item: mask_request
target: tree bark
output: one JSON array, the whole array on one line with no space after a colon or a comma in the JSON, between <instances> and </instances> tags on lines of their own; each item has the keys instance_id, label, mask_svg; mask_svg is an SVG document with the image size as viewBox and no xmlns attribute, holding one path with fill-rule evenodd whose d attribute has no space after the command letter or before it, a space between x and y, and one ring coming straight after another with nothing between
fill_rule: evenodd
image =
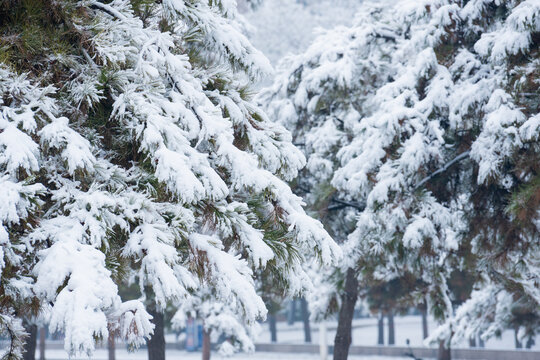
<instances>
[{"instance_id":1,"label":"tree bark","mask_svg":"<svg viewBox=\"0 0 540 360\"><path fill-rule=\"evenodd\" d=\"M24 324L25 329L28 334L28 336L25 343L24 348L23 360L35 360L35 356L37 344L37 334L38 330L37 325L30 324L25 321Z\"/></svg>"},{"instance_id":2,"label":"tree bark","mask_svg":"<svg viewBox=\"0 0 540 360\"><path fill-rule=\"evenodd\" d=\"M476 339L474 336L470 338L469 341L469 345L471 348L475 348L476 346Z\"/></svg>"},{"instance_id":3,"label":"tree bark","mask_svg":"<svg viewBox=\"0 0 540 360\"><path fill-rule=\"evenodd\" d=\"M447 348L444 341L439 341L439 347L438 351L437 360L451 360L451 351L449 347Z\"/></svg>"},{"instance_id":4,"label":"tree bark","mask_svg":"<svg viewBox=\"0 0 540 360\"><path fill-rule=\"evenodd\" d=\"M108 351L108 360L114 360L116 359L115 354L115 337L113 333L111 332L109 335L107 343Z\"/></svg>"},{"instance_id":5,"label":"tree bark","mask_svg":"<svg viewBox=\"0 0 540 360\"><path fill-rule=\"evenodd\" d=\"M339 313L337 330L334 342L334 353L333 360L346 360L348 356L349 350L352 340L352 321L354 313L354 310L358 296L358 282L354 269L349 268L346 274L344 294L342 296L342 304Z\"/></svg>"},{"instance_id":6,"label":"tree bark","mask_svg":"<svg viewBox=\"0 0 540 360\"><path fill-rule=\"evenodd\" d=\"M211 345L210 330L203 330L202 349L202 360L210 360L211 350Z\"/></svg>"},{"instance_id":7,"label":"tree bark","mask_svg":"<svg viewBox=\"0 0 540 360\"><path fill-rule=\"evenodd\" d=\"M422 329L423 339L426 339L429 335L428 330L427 311L427 307L424 303L420 309L420 310L422 317Z\"/></svg>"},{"instance_id":8,"label":"tree bark","mask_svg":"<svg viewBox=\"0 0 540 360\"><path fill-rule=\"evenodd\" d=\"M394 318L394 314L392 309L390 309L388 313L388 345L395 345L395 333Z\"/></svg>"},{"instance_id":9,"label":"tree bark","mask_svg":"<svg viewBox=\"0 0 540 360\"><path fill-rule=\"evenodd\" d=\"M478 341L478 345L480 348L484 348L485 346L484 340L479 336Z\"/></svg>"},{"instance_id":10,"label":"tree bark","mask_svg":"<svg viewBox=\"0 0 540 360\"><path fill-rule=\"evenodd\" d=\"M309 314L308 305L306 299L302 297L300 300L301 312L303 322L305 343L311 343L312 341L311 335L311 331L309 319Z\"/></svg>"},{"instance_id":11,"label":"tree bark","mask_svg":"<svg viewBox=\"0 0 540 360\"><path fill-rule=\"evenodd\" d=\"M151 338L147 340L148 354L148 360L165 360L165 350L164 327L164 317L163 313L159 312L155 308L149 307L148 311L153 317L153 322L155 326L154 333Z\"/></svg>"},{"instance_id":12,"label":"tree bark","mask_svg":"<svg viewBox=\"0 0 540 360\"><path fill-rule=\"evenodd\" d=\"M277 327L275 314L269 314L268 317L269 328L271 336L271 341L272 343L276 343L277 341Z\"/></svg>"},{"instance_id":13,"label":"tree bark","mask_svg":"<svg viewBox=\"0 0 540 360\"><path fill-rule=\"evenodd\" d=\"M379 310L378 321L378 345L384 345L384 317L381 310L380 312Z\"/></svg>"},{"instance_id":14,"label":"tree bark","mask_svg":"<svg viewBox=\"0 0 540 360\"><path fill-rule=\"evenodd\" d=\"M46 331L45 327L41 327L39 331L40 345L39 343L40 356L39 360L45 360L45 351Z\"/></svg>"}]
</instances>

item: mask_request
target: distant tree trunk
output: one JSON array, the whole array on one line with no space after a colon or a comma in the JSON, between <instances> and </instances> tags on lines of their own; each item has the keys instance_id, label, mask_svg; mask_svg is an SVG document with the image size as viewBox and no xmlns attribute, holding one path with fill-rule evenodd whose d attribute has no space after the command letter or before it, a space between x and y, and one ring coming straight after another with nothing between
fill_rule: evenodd
<instances>
[{"instance_id":1,"label":"distant tree trunk","mask_svg":"<svg viewBox=\"0 0 540 360\"><path fill-rule=\"evenodd\" d=\"M39 360L45 360L45 351L46 331L45 327L41 327L39 331L40 345L39 343L40 356Z\"/></svg>"},{"instance_id":2,"label":"distant tree trunk","mask_svg":"<svg viewBox=\"0 0 540 360\"><path fill-rule=\"evenodd\" d=\"M305 343L311 343L312 339L311 338L311 330L310 326L309 317L308 305L306 299L302 297L300 300L301 311L302 321L303 319L304 333Z\"/></svg>"},{"instance_id":3,"label":"distant tree trunk","mask_svg":"<svg viewBox=\"0 0 540 360\"><path fill-rule=\"evenodd\" d=\"M334 353L333 360L347 360L349 349L352 341L352 321L354 313L354 310L358 296L358 281L356 277L354 269L348 268L346 275L344 293L342 297L342 302L338 318L338 325L334 343Z\"/></svg>"},{"instance_id":4,"label":"distant tree trunk","mask_svg":"<svg viewBox=\"0 0 540 360\"><path fill-rule=\"evenodd\" d=\"M437 360L451 360L451 352L450 348L445 346L445 342L443 341L439 341L439 347L438 351Z\"/></svg>"},{"instance_id":5,"label":"distant tree trunk","mask_svg":"<svg viewBox=\"0 0 540 360\"><path fill-rule=\"evenodd\" d=\"M273 343L277 342L277 327L275 314L273 314L269 313L268 318L269 328L271 336L271 342Z\"/></svg>"},{"instance_id":6,"label":"distant tree trunk","mask_svg":"<svg viewBox=\"0 0 540 360\"><path fill-rule=\"evenodd\" d=\"M211 345L210 330L203 330L202 349L202 360L210 360L211 350Z\"/></svg>"},{"instance_id":7,"label":"distant tree trunk","mask_svg":"<svg viewBox=\"0 0 540 360\"><path fill-rule=\"evenodd\" d=\"M328 351L327 336L327 327L324 319L320 322L319 329L319 346L320 360L327 360Z\"/></svg>"},{"instance_id":8,"label":"distant tree trunk","mask_svg":"<svg viewBox=\"0 0 540 360\"><path fill-rule=\"evenodd\" d=\"M384 345L384 317L382 311L379 311L378 320L378 345Z\"/></svg>"},{"instance_id":9,"label":"distant tree trunk","mask_svg":"<svg viewBox=\"0 0 540 360\"><path fill-rule=\"evenodd\" d=\"M151 338L147 340L148 354L148 360L165 360L165 350L164 327L164 314L149 306L148 310L149 314L153 316L153 322L155 326L154 333Z\"/></svg>"},{"instance_id":10,"label":"distant tree trunk","mask_svg":"<svg viewBox=\"0 0 540 360\"><path fill-rule=\"evenodd\" d=\"M531 349L534 344L535 344L535 340L534 340L533 336L529 336L528 340L527 338L526 347L527 349Z\"/></svg>"},{"instance_id":11,"label":"distant tree trunk","mask_svg":"<svg viewBox=\"0 0 540 360\"><path fill-rule=\"evenodd\" d=\"M476 346L476 339L475 337L471 337L469 340L469 345L471 348L475 348Z\"/></svg>"},{"instance_id":12,"label":"distant tree trunk","mask_svg":"<svg viewBox=\"0 0 540 360\"><path fill-rule=\"evenodd\" d=\"M420 310L422 318L422 329L423 339L426 339L429 335L428 330L427 311L427 305L424 303L420 308Z\"/></svg>"},{"instance_id":13,"label":"distant tree trunk","mask_svg":"<svg viewBox=\"0 0 540 360\"><path fill-rule=\"evenodd\" d=\"M515 346L516 349L521 349L522 347L522 345L520 341L519 342L518 334L518 330L517 326L514 330L514 334Z\"/></svg>"},{"instance_id":14,"label":"distant tree trunk","mask_svg":"<svg viewBox=\"0 0 540 360\"><path fill-rule=\"evenodd\" d=\"M115 354L115 338L114 333L110 332L110 333L108 337L108 360L114 360L116 359Z\"/></svg>"},{"instance_id":15,"label":"distant tree trunk","mask_svg":"<svg viewBox=\"0 0 540 360\"><path fill-rule=\"evenodd\" d=\"M295 299L291 299L290 303L289 304L289 308L287 320L288 325L293 325L295 321L296 315L296 303Z\"/></svg>"},{"instance_id":16,"label":"distant tree trunk","mask_svg":"<svg viewBox=\"0 0 540 360\"><path fill-rule=\"evenodd\" d=\"M479 336L478 339L478 345L480 348L484 348L485 346L484 340Z\"/></svg>"},{"instance_id":17,"label":"distant tree trunk","mask_svg":"<svg viewBox=\"0 0 540 360\"><path fill-rule=\"evenodd\" d=\"M388 345L395 345L395 333L394 318L394 314L392 309L390 309L388 313Z\"/></svg>"},{"instance_id":18,"label":"distant tree trunk","mask_svg":"<svg viewBox=\"0 0 540 360\"><path fill-rule=\"evenodd\" d=\"M37 325L33 324L29 324L25 320L24 325L26 332L30 335L26 339L26 344L25 342L23 358L25 360L35 360L35 356L37 344L37 334L38 330Z\"/></svg>"}]
</instances>

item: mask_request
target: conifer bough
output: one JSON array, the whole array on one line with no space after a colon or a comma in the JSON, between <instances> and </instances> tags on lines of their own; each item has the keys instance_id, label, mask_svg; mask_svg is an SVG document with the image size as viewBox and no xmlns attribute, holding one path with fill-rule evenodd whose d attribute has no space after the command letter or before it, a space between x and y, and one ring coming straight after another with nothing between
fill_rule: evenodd
<instances>
[{"instance_id":1,"label":"conifer bough","mask_svg":"<svg viewBox=\"0 0 540 360\"><path fill-rule=\"evenodd\" d=\"M152 334L153 324L143 302L154 302L158 308L196 306L195 298L211 300L215 307L226 306L230 318L213 319L212 326L240 334L240 342L249 342L236 324L248 326L266 315L266 308L255 290L253 270L265 267L282 274L284 286L294 293L310 285L301 263L313 257L328 265L340 257L340 250L318 222L305 214L301 199L293 194L285 181L294 178L306 159L292 144L290 134L282 127L272 123L250 99L248 87L260 74L271 70L268 62L239 31L233 1L132 0L94 1L13 1L0 4L0 273L0 326L12 339L6 358L21 358L22 331L21 318L30 319L40 313L51 329L65 333L65 348L70 354L93 352L96 340L107 339L111 331L136 347ZM137 283L142 297L126 301L119 296L118 286ZM281 228L282 237L269 236Z\"/></svg>"}]
</instances>

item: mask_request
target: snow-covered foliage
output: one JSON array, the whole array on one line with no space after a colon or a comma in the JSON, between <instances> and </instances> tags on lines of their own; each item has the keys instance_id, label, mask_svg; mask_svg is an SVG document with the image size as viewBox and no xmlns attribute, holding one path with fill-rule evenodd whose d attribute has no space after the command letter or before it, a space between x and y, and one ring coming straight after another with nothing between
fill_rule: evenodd
<instances>
[{"instance_id":1,"label":"snow-covered foliage","mask_svg":"<svg viewBox=\"0 0 540 360\"><path fill-rule=\"evenodd\" d=\"M518 313L525 312L530 320L519 322L520 334L534 334L538 329L540 297L538 293L539 277L538 166L533 164L538 158L538 55L540 5L539 1L441 0L402 0L392 5L369 1L363 4L352 27L338 27L319 36L304 54L286 59L273 86L263 92L258 101L266 105L270 116L293 132L294 142L304 146L308 166L298 182L306 187L308 203L317 208L321 198L339 203L358 218L343 247L347 256L342 268L354 267L364 278L387 281L409 274L418 280L411 288L413 297L427 297L431 312L450 329L442 338L469 336L473 331L487 337L498 334L496 330L517 323ZM455 271L467 271L479 289L454 314L452 292L448 284ZM347 215L321 214L330 227L348 231L342 224Z\"/></svg>"},{"instance_id":2,"label":"snow-covered foliage","mask_svg":"<svg viewBox=\"0 0 540 360\"><path fill-rule=\"evenodd\" d=\"M92 353L96 339L106 339L111 330L137 346L152 334L153 326L142 301L147 293L159 308L189 303L192 294L212 290L214 306L227 305L231 315L246 325L266 315L265 305L254 290L253 268L270 267L282 272L292 292L301 291L308 279L301 266L304 257L315 257L330 266L341 252L319 222L304 213L302 200L293 193L285 181L293 179L304 164L304 157L291 143L291 136L284 128L269 121L266 116L249 98L248 85L271 68L267 60L238 30L234 1L76 1L64 0L45 5L14 1L2 24L28 15L30 26L44 25L33 33L34 42L48 36L50 48L39 48L34 62L19 58L20 52L7 51L0 59L0 253L2 326L15 330L13 314L22 315L23 303L41 300L51 305L47 312L51 330L65 332L65 349L71 353ZM140 286L141 299L122 302L117 287L134 278ZM292 263L274 249L293 248L299 254ZM287 236L280 238L266 236L266 230L278 226L286 229ZM71 45L59 50L53 47L66 42ZM7 29L16 33L18 26Z\"/></svg>"},{"instance_id":3,"label":"snow-covered foliage","mask_svg":"<svg viewBox=\"0 0 540 360\"><path fill-rule=\"evenodd\" d=\"M187 301L181 304L172 320L173 327L178 328L185 328L188 318L193 318L202 319L204 331L208 332L212 337L216 341L220 339L227 339L219 344L219 351L225 356L229 356L238 351L248 352L252 352L256 349L253 340L258 333L259 328L259 324L255 322L246 323L238 311L234 302L228 303L221 301L217 301L210 289L203 288L198 292L198 296L193 296Z\"/></svg>"}]
</instances>

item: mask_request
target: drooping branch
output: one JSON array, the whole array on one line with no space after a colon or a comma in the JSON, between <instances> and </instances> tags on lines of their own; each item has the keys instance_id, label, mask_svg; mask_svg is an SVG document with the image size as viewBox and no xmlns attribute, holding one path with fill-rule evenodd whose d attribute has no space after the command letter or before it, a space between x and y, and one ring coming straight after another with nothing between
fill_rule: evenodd
<instances>
[{"instance_id":1,"label":"drooping branch","mask_svg":"<svg viewBox=\"0 0 540 360\"><path fill-rule=\"evenodd\" d=\"M433 178L438 175L448 170L451 166L460 161L470 156L470 150L469 150L462 153L447 163L441 168L437 170L431 174L422 179L422 180L415 185L414 190L417 190Z\"/></svg>"}]
</instances>

